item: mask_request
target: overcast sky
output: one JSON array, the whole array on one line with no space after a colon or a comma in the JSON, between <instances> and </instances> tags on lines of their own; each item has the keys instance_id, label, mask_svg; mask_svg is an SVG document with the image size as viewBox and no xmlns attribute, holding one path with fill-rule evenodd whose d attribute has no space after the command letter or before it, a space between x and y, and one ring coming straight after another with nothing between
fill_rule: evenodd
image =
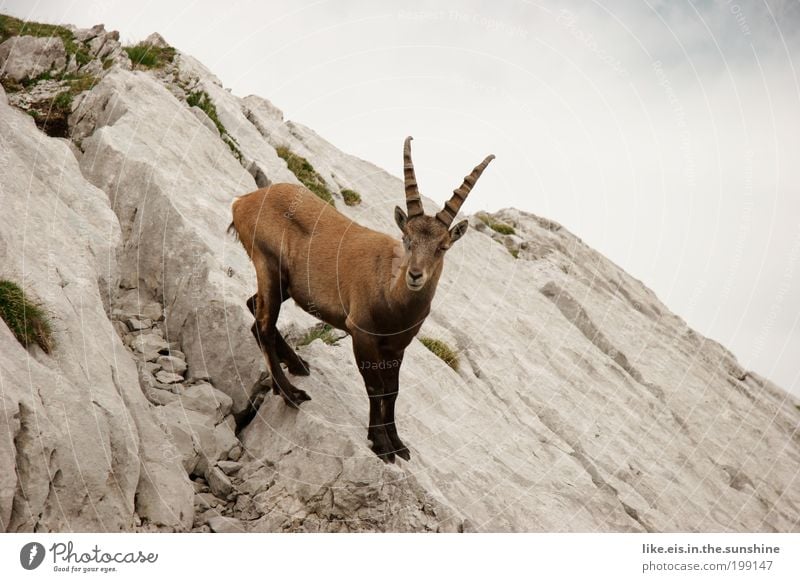
<instances>
[{"instance_id":1,"label":"overcast sky","mask_svg":"<svg viewBox=\"0 0 800 582\"><path fill-rule=\"evenodd\" d=\"M465 206L466 211L514 206L558 221L649 286L672 309L697 330L731 348L742 363L800 395L800 82L795 66L800 64L800 7L797 2L694 1L615 2L348 0L337 1L95 2L0 0L0 11L40 21L72 23L86 28L100 21L132 43L157 30L175 47L198 58L238 95L256 94L269 98L290 118L309 126L340 148L399 174L402 138L414 135L418 179L425 195L443 202L464 175L484 155L495 152L497 159Z\"/></svg>"}]
</instances>

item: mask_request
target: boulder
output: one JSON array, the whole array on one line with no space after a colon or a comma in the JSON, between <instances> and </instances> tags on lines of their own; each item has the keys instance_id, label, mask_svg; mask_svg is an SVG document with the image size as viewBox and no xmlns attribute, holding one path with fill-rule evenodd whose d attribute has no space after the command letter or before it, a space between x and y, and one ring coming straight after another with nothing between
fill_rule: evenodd
<instances>
[{"instance_id":1,"label":"boulder","mask_svg":"<svg viewBox=\"0 0 800 582\"><path fill-rule=\"evenodd\" d=\"M8 39L0 45L0 72L3 76L18 82L28 79L33 79L46 72L62 70L66 64L66 53L63 41L60 37L48 37L16 36Z\"/></svg>"}]
</instances>

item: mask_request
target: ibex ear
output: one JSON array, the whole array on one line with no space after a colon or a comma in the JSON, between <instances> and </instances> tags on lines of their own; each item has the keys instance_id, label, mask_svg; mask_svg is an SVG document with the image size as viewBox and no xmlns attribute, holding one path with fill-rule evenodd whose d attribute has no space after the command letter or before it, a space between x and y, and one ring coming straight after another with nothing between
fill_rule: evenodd
<instances>
[{"instance_id":1,"label":"ibex ear","mask_svg":"<svg viewBox=\"0 0 800 582\"><path fill-rule=\"evenodd\" d=\"M466 232L468 228L469 224L467 220L463 220L458 223L449 231L451 243L453 243L463 236Z\"/></svg>"},{"instance_id":2,"label":"ibex ear","mask_svg":"<svg viewBox=\"0 0 800 582\"><path fill-rule=\"evenodd\" d=\"M397 205L394 210L394 215L395 221L397 225L401 231L405 232L405 228L408 218L405 212Z\"/></svg>"}]
</instances>

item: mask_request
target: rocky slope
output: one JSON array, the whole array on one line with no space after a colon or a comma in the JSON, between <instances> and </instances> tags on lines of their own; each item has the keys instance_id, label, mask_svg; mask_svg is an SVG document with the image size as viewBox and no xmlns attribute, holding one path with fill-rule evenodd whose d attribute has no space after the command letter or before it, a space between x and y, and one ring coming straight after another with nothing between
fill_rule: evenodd
<instances>
[{"instance_id":1,"label":"rocky slope","mask_svg":"<svg viewBox=\"0 0 800 582\"><path fill-rule=\"evenodd\" d=\"M102 28L41 30L29 38L8 27L0 47L0 158L3 175L0 185L0 278L16 281L45 307L54 320L56 348L52 355L23 347L0 322L0 529L7 531L121 530L286 531L800 531L800 408L782 389L740 367L728 350L692 331L645 287L556 223L516 210L470 216L471 230L450 252L433 310L420 335L443 341L457 352L458 366L450 367L417 340L409 347L402 371L398 416L402 436L412 449L412 462L386 466L370 452L366 439L367 401L347 337L320 330L319 322L287 302L279 326L313 367L312 375L295 382L314 398L297 411L266 395L254 419L237 434L235 421L247 418L249 401L267 385L262 357L249 331L252 319L244 303L255 287L253 271L241 247L225 234L232 198L270 183L299 181L284 161L285 148L308 161L332 195L337 208L355 221L395 235L391 209L403 199L402 181L372 164L347 155L261 98L233 96L200 62L169 47L155 34L134 51ZM344 191L358 191L361 203L346 205ZM55 124L42 111L63 117Z\"/></svg>"}]
</instances>

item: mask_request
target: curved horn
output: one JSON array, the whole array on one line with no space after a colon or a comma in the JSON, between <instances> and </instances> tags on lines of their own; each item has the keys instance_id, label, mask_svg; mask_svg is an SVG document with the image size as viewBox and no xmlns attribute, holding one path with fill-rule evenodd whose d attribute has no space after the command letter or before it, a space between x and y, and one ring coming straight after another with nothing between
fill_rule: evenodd
<instances>
[{"instance_id":1,"label":"curved horn","mask_svg":"<svg viewBox=\"0 0 800 582\"><path fill-rule=\"evenodd\" d=\"M464 201L487 166L496 157L493 155L489 155L477 166L473 170L469 175L465 177L461 186L454 191L453 195L449 201L445 203L444 208L436 214L436 218L446 226L449 227L457 214Z\"/></svg>"},{"instance_id":2,"label":"curved horn","mask_svg":"<svg viewBox=\"0 0 800 582\"><path fill-rule=\"evenodd\" d=\"M416 179L412 160L410 143L414 137L409 136L405 139L404 148L404 175L406 199L408 215L408 219L424 214Z\"/></svg>"}]
</instances>

